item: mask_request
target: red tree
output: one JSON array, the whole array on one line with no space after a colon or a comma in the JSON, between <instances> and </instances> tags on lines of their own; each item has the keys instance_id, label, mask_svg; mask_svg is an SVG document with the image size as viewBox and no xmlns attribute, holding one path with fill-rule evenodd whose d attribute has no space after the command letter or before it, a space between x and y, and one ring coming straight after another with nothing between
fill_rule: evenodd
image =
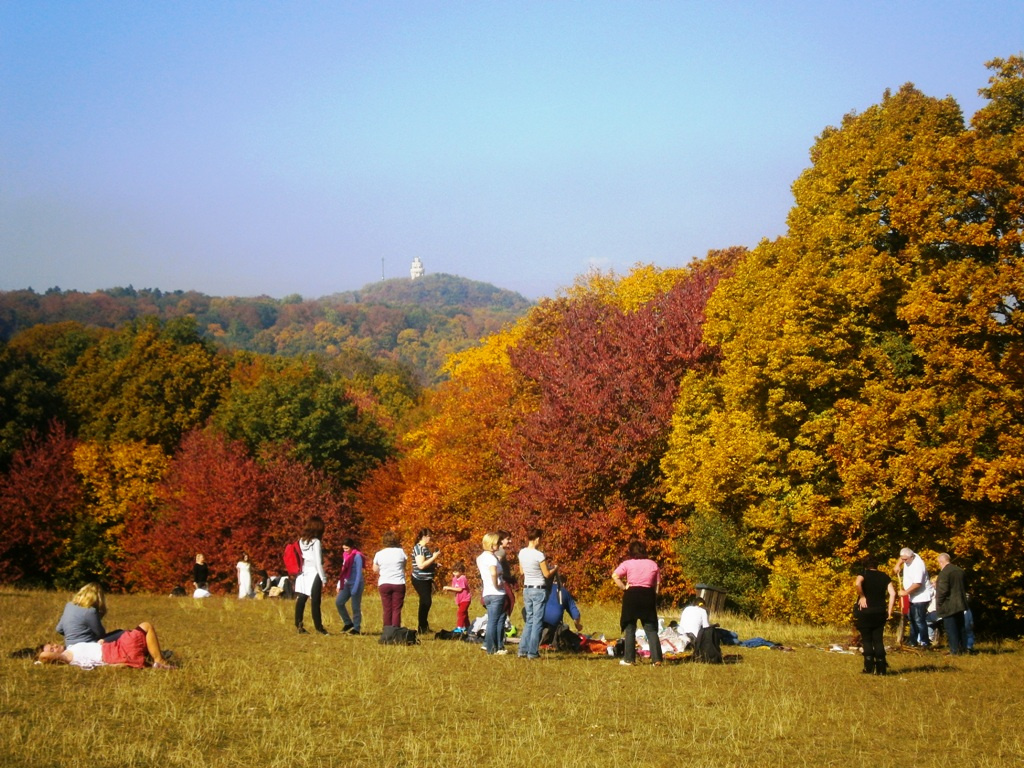
<instances>
[{"instance_id":1,"label":"red tree","mask_svg":"<svg viewBox=\"0 0 1024 768\"><path fill-rule=\"evenodd\" d=\"M315 513L323 517L328 528L324 547L330 552L330 544L349 522L346 509L322 474L287 456L285 447L256 459L250 456L243 445L210 431L195 431L185 437L158 492L159 502L151 509L139 510L128 526L125 548L130 555L122 573L124 587L164 592L186 581L196 552L204 552L209 565L211 586L231 590L235 582L235 565L243 552L248 553L256 569L281 570L283 545L292 537L297 537L306 518Z\"/></svg>"},{"instance_id":2,"label":"red tree","mask_svg":"<svg viewBox=\"0 0 1024 768\"><path fill-rule=\"evenodd\" d=\"M702 343L705 303L736 254L727 254L698 266L664 292L632 310L592 294L550 302L540 343L518 345L510 354L511 362L536 400L536 409L526 414L511 438L502 448L502 457L518 490L513 497L512 516L522 529L537 524L546 530L546 546L581 569L584 584L604 583L630 538L646 541L656 557L671 552L678 525L664 498L660 466L679 382L688 369L713 365L716 355Z\"/></svg>"},{"instance_id":3,"label":"red tree","mask_svg":"<svg viewBox=\"0 0 1024 768\"><path fill-rule=\"evenodd\" d=\"M15 454L9 472L0 478L0 581L26 580L50 583L64 556L64 542L72 524L81 510L82 499L73 462L73 453L76 441L60 423L54 422L45 437L31 432L22 449Z\"/></svg>"}]
</instances>

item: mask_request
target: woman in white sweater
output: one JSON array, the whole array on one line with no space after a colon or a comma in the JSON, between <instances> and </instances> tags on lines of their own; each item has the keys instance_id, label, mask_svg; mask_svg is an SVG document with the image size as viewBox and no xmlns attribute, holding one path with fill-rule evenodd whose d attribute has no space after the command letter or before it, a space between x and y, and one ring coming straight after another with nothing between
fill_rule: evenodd
<instances>
[{"instance_id":1,"label":"woman in white sweater","mask_svg":"<svg viewBox=\"0 0 1024 768\"><path fill-rule=\"evenodd\" d=\"M328 634L322 625L321 598L323 585L326 581L326 575L323 567L321 541L325 526L321 516L311 516L298 540L303 559L302 569L295 582L295 590L297 597L295 609L295 625L299 634L308 634L303 625L305 606L308 598L311 606L311 614L315 630L318 634Z\"/></svg>"}]
</instances>

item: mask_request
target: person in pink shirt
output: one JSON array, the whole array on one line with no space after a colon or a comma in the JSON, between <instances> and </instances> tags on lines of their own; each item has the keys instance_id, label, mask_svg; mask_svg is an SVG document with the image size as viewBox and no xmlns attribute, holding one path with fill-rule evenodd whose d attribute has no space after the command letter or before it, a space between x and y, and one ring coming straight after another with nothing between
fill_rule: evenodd
<instances>
[{"instance_id":1,"label":"person in pink shirt","mask_svg":"<svg viewBox=\"0 0 1024 768\"><path fill-rule=\"evenodd\" d=\"M468 632L469 626L469 609L471 602L471 594L466 576L464 563L458 561L453 568L451 584L443 587L443 591L454 593L454 597L457 610L457 624L456 631Z\"/></svg>"},{"instance_id":2,"label":"person in pink shirt","mask_svg":"<svg viewBox=\"0 0 1024 768\"><path fill-rule=\"evenodd\" d=\"M637 620L641 623L647 636L652 665L660 667L662 659L658 634L658 619L656 605L657 594L660 584L660 573L658 565L647 557L644 545L637 541L629 543L628 558L615 569L612 576L614 583L624 591L620 623L624 635L625 649L621 665L634 665L636 655L636 642L635 637Z\"/></svg>"}]
</instances>

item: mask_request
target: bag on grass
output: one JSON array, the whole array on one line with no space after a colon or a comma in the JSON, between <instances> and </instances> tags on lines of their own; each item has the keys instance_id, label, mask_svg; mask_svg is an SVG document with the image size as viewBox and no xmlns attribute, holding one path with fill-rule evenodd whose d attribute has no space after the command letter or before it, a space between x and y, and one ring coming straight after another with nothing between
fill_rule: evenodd
<instances>
[{"instance_id":1,"label":"bag on grass","mask_svg":"<svg viewBox=\"0 0 1024 768\"><path fill-rule=\"evenodd\" d=\"M582 640L581 635L573 631L564 623L560 623L555 629L553 641L553 648L559 651L578 652L582 650Z\"/></svg>"},{"instance_id":2,"label":"bag on grass","mask_svg":"<svg viewBox=\"0 0 1024 768\"><path fill-rule=\"evenodd\" d=\"M717 635L716 627L702 627L698 633L694 645L693 660L697 662L717 664L723 663L723 658L720 646L719 636Z\"/></svg>"},{"instance_id":3,"label":"bag on grass","mask_svg":"<svg viewBox=\"0 0 1024 768\"><path fill-rule=\"evenodd\" d=\"M383 631L378 642L385 645L413 645L418 644L417 631L402 627L386 626Z\"/></svg>"}]
</instances>

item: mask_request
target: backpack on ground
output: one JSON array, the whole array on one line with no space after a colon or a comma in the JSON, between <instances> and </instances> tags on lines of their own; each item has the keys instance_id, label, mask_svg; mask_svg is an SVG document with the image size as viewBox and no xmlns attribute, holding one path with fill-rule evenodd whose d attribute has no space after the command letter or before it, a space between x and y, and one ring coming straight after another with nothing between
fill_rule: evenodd
<instances>
[{"instance_id":1,"label":"backpack on ground","mask_svg":"<svg viewBox=\"0 0 1024 768\"><path fill-rule=\"evenodd\" d=\"M578 652L582 650L582 639L579 634L571 630L568 626L563 623L559 623L555 629L552 645L554 649L559 651Z\"/></svg>"},{"instance_id":2,"label":"backpack on ground","mask_svg":"<svg viewBox=\"0 0 1024 768\"><path fill-rule=\"evenodd\" d=\"M721 650L719 636L715 627L705 627L700 629L696 637L694 645L693 660L697 662L717 664L723 663L723 656Z\"/></svg>"},{"instance_id":3,"label":"backpack on ground","mask_svg":"<svg viewBox=\"0 0 1024 768\"><path fill-rule=\"evenodd\" d=\"M403 627L385 626L378 642L385 645L414 645L419 643L416 631Z\"/></svg>"},{"instance_id":4,"label":"backpack on ground","mask_svg":"<svg viewBox=\"0 0 1024 768\"><path fill-rule=\"evenodd\" d=\"M288 543L284 550L283 556L285 568L290 578L294 579L302 572L303 566L303 556L299 542L296 540Z\"/></svg>"}]
</instances>

